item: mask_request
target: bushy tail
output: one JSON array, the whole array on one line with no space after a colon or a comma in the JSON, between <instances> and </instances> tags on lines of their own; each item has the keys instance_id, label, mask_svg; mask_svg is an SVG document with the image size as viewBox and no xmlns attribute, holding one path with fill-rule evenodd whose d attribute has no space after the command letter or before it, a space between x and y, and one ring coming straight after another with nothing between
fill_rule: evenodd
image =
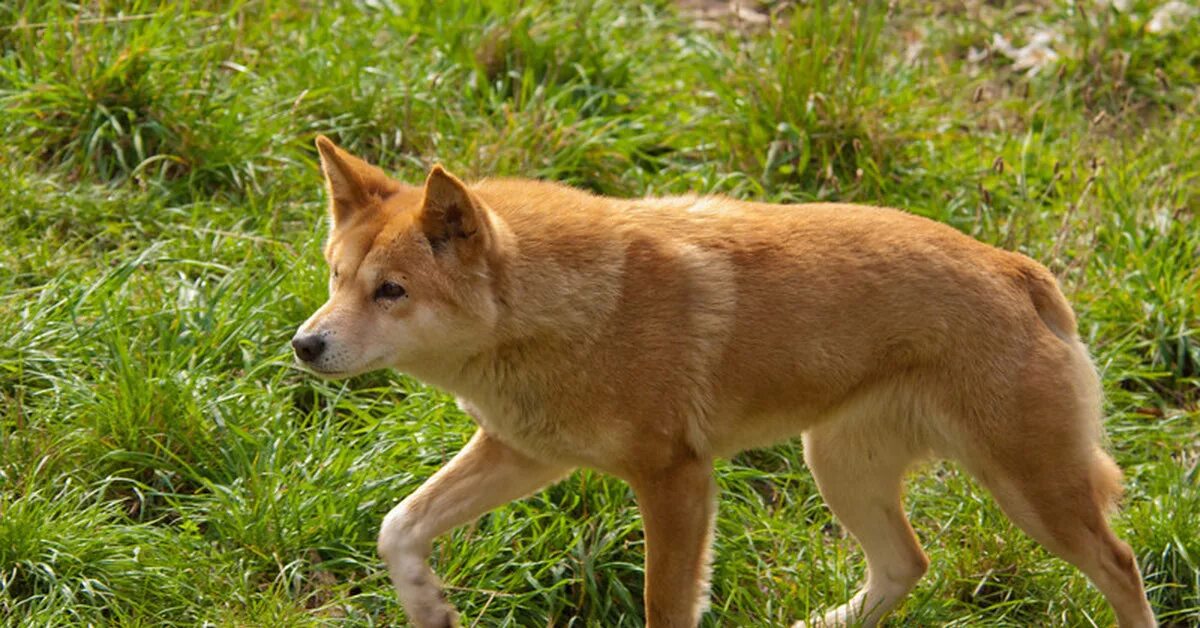
<instances>
[{"instance_id":1,"label":"bushy tail","mask_svg":"<svg viewBox=\"0 0 1200 628\"><path fill-rule=\"evenodd\" d=\"M1122 473L1115 462L1101 447L1097 446L1094 452L1093 461L1089 470L1091 477L1091 485L1096 503L1101 504L1109 512L1115 510L1123 494Z\"/></svg>"},{"instance_id":2,"label":"bushy tail","mask_svg":"<svg viewBox=\"0 0 1200 628\"><path fill-rule=\"evenodd\" d=\"M1121 470L1104 449L1103 414L1103 392L1099 376L1085 346L1079 341L1074 312L1061 292L1053 275L1041 265L1030 264L1021 270L1031 300L1040 318L1051 331L1070 346L1073 354L1070 364L1071 375L1085 415L1084 420L1093 448L1088 470L1096 502L1111 510L1115 507L1123 492Z\"/></svg>"},{"instance_id":3,"label":"bushy tail","mask_svg":"<svg viewBox=\"0 0 1200 628\"><path fill-rule=\"evenodd\" d=\"M1105 436L1103 429L1103 391L1100 377L1086 348L1078 337L1074 313L1059 289L1054 277L1042 267L1036 266L1025 273L1029 293L1040 318L1055 335L1071 346L1072 355L1070 366L1075 391L1080 397L1080 406L1085 414L1082 418L1093 448L1088 468L1095 503L1100 504L1110 512L1115 509L1123 493L1122 472L1104 448Z\"/></svg>"}]
</instances>

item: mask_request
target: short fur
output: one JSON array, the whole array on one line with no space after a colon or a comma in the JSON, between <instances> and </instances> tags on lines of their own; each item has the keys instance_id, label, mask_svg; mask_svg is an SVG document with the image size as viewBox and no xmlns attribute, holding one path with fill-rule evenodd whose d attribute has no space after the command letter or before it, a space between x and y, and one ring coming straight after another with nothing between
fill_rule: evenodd
<instances>
[{"instance_id":1,"label":"short fur","mask_svg":"<svg viewBox=\"0 0 1200 628\"><path fill-rule=\"evenodd\" d=\"M557 184L526 180L487 180L468 186L436 165L422 188L399 183L321 137L317 141L330 197L332 229L325 253L332 270L329 301L302 326L295 341L308 369L328 378L393 367L453 393L480 429L459 454L387 515L378 545L410 620L420 627L455 625L458 619L426 561L434 538L500 505L538 490L583 465L629 481L643 514L647 546L645 607L648 626L694 626L703 611L716 497L712 460L802 435L805 457L830 508L865 550L867 583L850 601L813 620L816 625L872 625L901 601L929 564L903 512L902 476L915 462L931 457L957 459L994 494L1006 513L1035 539L1085 572L1112 605L1121 626L1154 626L1133 554L1109 529L1104 515L1120 491L1119 470L1101 447L1100 383L1052 273L1029 258L980 243L946 226L896 210L843 204L772 205L701 196L625 200L601 197Z\"/></svg>"}]
</instances>

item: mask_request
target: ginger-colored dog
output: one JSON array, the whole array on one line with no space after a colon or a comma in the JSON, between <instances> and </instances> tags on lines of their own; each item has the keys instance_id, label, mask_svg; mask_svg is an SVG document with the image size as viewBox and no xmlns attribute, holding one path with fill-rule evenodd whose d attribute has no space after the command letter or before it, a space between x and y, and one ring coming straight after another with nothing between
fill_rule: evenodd
<instances>
[{"instance_id":1,"label":"ginger-colored dog","mask_svg":"<svg viewBox=\"0 0 1200 628\"><path fill-rule=\"evenodd\" d=\"M805 456L827 504L867 554L867 583L852 599L812 622L818 625L873 625L911 590L929 564L901 507L902 476L914 462L931 457L955 459L992 492L1010 518L1035 539L1085 573L1113 606L1121 626L1154 626L1133 552L1111 532L1104 515L1120 492L1120 471L1101 447L1100 386L1069 307L1048 270L1024 256L987 246L936 222L890 209L838 204L780 206L698 196L628 200L600 197L564 186L528 180L487 180L469 186L436 165L422 187L406 186L319 136L317 143L329 193L333 227L324 253L331 269L328 302L303 324L292 344L307 369L330 379L391 367L455 394L480 428L465 448L385 517L378 546L408 617L419 627L455 626L458 619L427 562L434 538L494 508L542 488L582 465L613 474L633 486L644 521L647 547L645 610L649 626L695 626L706 602L708 550L716 512L712 459L802 435Z\"/></svg>"}]
</instances>

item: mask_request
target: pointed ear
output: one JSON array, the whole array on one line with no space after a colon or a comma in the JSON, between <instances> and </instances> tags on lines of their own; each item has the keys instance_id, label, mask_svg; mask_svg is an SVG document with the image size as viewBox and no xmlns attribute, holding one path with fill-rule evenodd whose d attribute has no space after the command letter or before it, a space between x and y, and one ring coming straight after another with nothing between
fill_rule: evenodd
<instances>
[{"instance_id":1,"label":"pointed ear","mask_svg":"<svg viewBox=\"0 0 1200 628\"><path fill-rule=\"evenodd\" d=\"M321 166L325 177L327 192L330 199L330 208L335 224L348 220L357 212L371 209L373 199L386 196L399 190L400 184L387 176L382 170L351 154L340 148L324 135L318 135L315 141L320 156Z\"/></svg>"},{"instance_id":2,"label":"pointed ear","mask_svg":"<svg viewBox=\"0 0 1200 628\"><path fill-rule=\"evenodd\" d=\"M422 228L435 253L449 244L462 244L470 242L486 243L488 238L487 229L486 210L461 180L448 172L440 165L433 166L426 180L420 221Z\"/></svg>"}]
</instances>

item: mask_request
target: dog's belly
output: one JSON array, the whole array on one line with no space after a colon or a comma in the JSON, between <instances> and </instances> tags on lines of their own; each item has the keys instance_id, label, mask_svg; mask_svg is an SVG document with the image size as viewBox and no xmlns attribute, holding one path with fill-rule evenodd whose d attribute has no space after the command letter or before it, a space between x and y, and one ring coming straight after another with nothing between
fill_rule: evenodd
<instances>
[{"instance_id":1,"label":"dog's belly","mask_svg":"<svg viewBox=\"0 0 1200 628\"><path fill-rule=\"evenodd\" d=\"M746 450L770 446L799 436L807 426L820 419L820 415L810 410L798 410L794 412L786 412L748 416L728 416L714 422L709 438L709 446L714 456L727 458Z\"/></svg>"}]
</instances>

